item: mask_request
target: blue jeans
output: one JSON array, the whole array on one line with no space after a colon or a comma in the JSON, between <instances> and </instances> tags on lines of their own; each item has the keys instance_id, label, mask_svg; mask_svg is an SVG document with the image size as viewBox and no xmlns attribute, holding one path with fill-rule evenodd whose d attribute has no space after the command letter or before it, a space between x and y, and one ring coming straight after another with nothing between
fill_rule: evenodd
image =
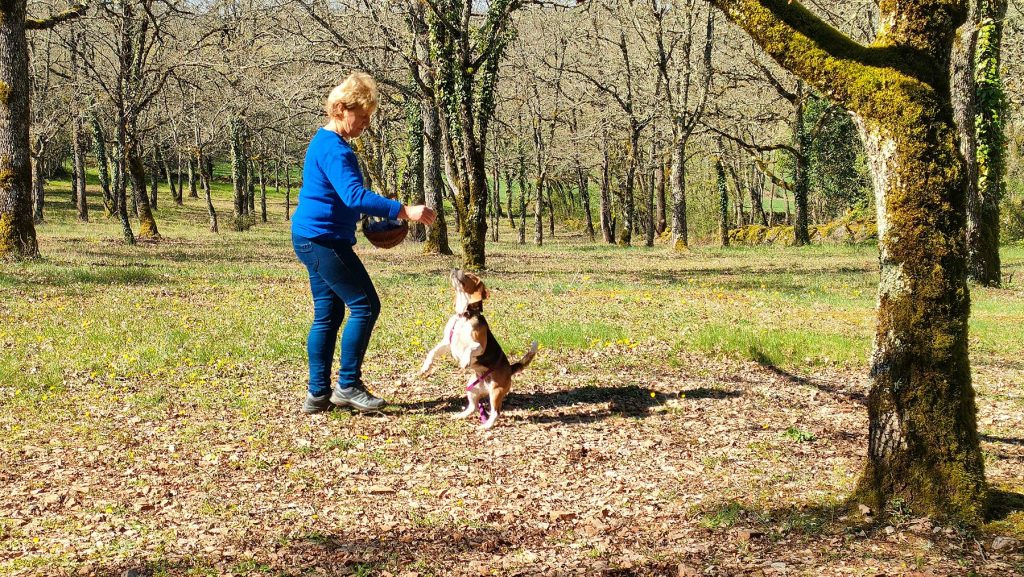
<instances>
[{"instance_id":1,"label":"blue jeans","mask_svg":"<svg viewBox=\"0 0 1024 577\"><path fill-rule=\"evenodd\" d=\"M311 395L320 396L331 392L331 370L339 329L344 319L346 305L351 312L342 334L338 388L343 389L353 386L361 386L361 367L373 328L381 310L380 301L368 273L347 240L311 239L292 234L294 252L308 270L314 306L314 319L308 335L307 348L309 363L309 381L308 390Z\"/></svg>"}]
</instances>

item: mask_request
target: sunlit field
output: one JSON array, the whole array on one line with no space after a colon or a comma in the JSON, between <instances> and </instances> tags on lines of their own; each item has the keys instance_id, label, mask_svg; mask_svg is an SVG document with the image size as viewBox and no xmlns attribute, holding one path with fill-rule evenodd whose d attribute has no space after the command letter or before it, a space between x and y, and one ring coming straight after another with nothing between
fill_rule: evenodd
<instances>
[{"instance_id":1,"label":"sunlit field","mask_svg":"<svg viewBox=\"0 0 1024 577\"><path fill-rule=\"evenodd\" d=\"M392 404L382 415L300 414L305 387L305 336L313 313L305 271L292 253L282 198L272 190L269 221L244 232L229 231L228 185L215 188L222 233L208 233L205 204L194 198L177 208L164 188L156 215L163 241L127 246L96 202L89 223L78 223L64 183L51 182L45 223L37 227L43 259L0 268L0 575L290 575L677 575L686 567L705 575L1009 575L1024 572L1019 543L1024 531L1019 495L1024 484L1024 247L1003 247L1004 288L972 288L971 355L988 479L1004 498L1004 511L978 534L937 526L899 510L852 515L840 506L854 485L866 451L867 417L863 406L874 322L877 251L873 245L747 248L696 247L681 255L664 246L623 248L585 241L579 231L559 230L541 246L518 245L506 218L488 249L488 322L513 360L535 339L542 347L535 362L518 378L497 429L483 434L473 420L449 420L461 407L464 378L448 358L428 381L412 374L437 339L453 305L445 275L460 259L425 255L413 241L384 252L362 243L357 247L380 292L384 308L368 353L364 379ZM997 538L1014 538L1016 545L995 548Z\"/></svg>"}]
</instances>

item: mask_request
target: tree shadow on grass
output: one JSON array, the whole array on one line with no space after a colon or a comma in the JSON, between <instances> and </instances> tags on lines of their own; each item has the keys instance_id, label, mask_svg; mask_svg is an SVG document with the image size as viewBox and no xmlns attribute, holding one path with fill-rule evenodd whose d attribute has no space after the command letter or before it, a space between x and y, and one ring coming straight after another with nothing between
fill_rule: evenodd
<instances>
[{"instance_id":1,"label":"tree shadow on grass","mask_svg":"<svg viewBox=\"0 0 1024 577\"><path fill-rule=\"evenodd\" d=\"M1003 521L1012 516L1018 516L1018 514L1024 514L1024 494L996 489L992 489L989 494L989 498L987 506L986 517L986 521Z\"/></svg>"},{"instance_id":2,"label":"tree shadow on grass","mask_svg":"<svg viewBox=\"0 0 1024 577\"><path fill-rule=\"evenodd\" d=\"M863 405L867 404L867 397L862 391L852 391L789 372L775 365L766 354L756 349L750 352L752 359L763 368L792 384L803 385L812 387L835 396L839 396Z\"/></svg>"},{"instance_id":3,"label":"tree shadow on grass","mask_svg":"<svg viewBox=\"0 0 1024 577\"><path fill-rule=\"evenodd\" d=\"M524 558L514 562L518 567L508 567L505 560L543 535L530 531L503 530L488 526L482 528L406 526L381 532L371 537L354 538L334 533L309 533L293 536L279 536L274 544L263 547L250 557L220 558L208 552L196 555L183 552L170 552L136 557L121 561L82 565L73 575L104 577L173 577L208 574L270 577L298 576L337 577L359 575L401 575L410 572L420 575L443 575L455 577L467 577L486 574L537 575L546 565ZM572 575L586 575L596 577L659 577L677 574L677 562L666 558L640 560L621 567L614 559L600 567L594 567L595 559L586 558L573 561L558 560L558 566Z\"/></svg>"},{"instance_id":4,"label":"tree shadow on grass","mask_svg":"<svg viewBox=\"0 0 1024 577\"><path fill-rule=\"evenodd\" d=\"M689 400L734 398L742 394L738 391L701 387L667 394L636 386L596 386L588 385L570 390L538 393L510 393L505 402L505 409L526 409L528 414L511 416L517 420L538 423L562 422L567 423L582 423L593 422L615 416L642 418L649 416L652 409L671 399ZM431 413L462 410L465 397L449 397L441 399L397 404L393 406L409 411ZM572 408L572 411L562 411L563 408ZM554 414L542 413L554 410Z\"/></svg>"},{"instance_id":5,"label":"tree shadow on grass","mask_svg":"<svg viewBox=\"0 0 1024 577\"><path fill-rule=\"evenodd\" d=\"M979 438L983 441L995 443L999 443L1018 446L1024 446L1024 439L1008 437L1002 437L984 434L981 434Z\"/></svg>"},{"instance_id":6,"label":"tree shadow on grass","mask_svg":"<svg viewBox=\"0 0 1024 577\"><path fill-rule=\"evenodd\" d=\"M729 500L704 506L698 524L707 529L746 528L765 535L773 533L780 535L791 533L803 534L811 536L821 533L836 525L849 509L848 505L842 502L822 504L785 504L769 509L762 509L744 504L736 500Z\"/></svg>"},{"instance_id":7,"label":"tree shadow on grass","mask_svg":"<svg viewBox=\"0 0 1024 577\"><path fill-rule=\"evenodd\" d=\"M329 577L359 575L377 575L386 570L400 570L414 566L434 568L447 574L449 570L456 570L461 574L481 574L468 570L471 561L507 553L515 548L521 537L509 532L489 527L480 528L422 527L409 525L382 531L371 537L315 532L284 536L265 535L264 547L258 547L251 557L219 557L206 553L197 555L182 551L169 551L158 557L138 557L108 564L83 566L77 574L101 577L143 577L218 574L273 576L293 575Z\"/></svg>"}]
</instances>

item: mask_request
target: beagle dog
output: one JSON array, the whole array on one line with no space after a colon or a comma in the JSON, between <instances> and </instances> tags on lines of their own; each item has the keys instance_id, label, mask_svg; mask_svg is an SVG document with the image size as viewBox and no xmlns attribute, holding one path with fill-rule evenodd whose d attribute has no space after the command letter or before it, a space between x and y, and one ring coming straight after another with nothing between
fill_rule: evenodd
<instances>
[{"instance_id":1,"label":"beagle dog","mask_svg":"<svg viewBox=\"0 0 1024 577\"><path fill-rule=\"evenodd\" d=\"M455 294L455 313L447 322L441 341L429 351L419 372L420 376L428 375L438 354L450 352L461 368L471 370L472 374L467 383L467 408L452 419L463 419L480 410L483 429L490 429L500 413L503 401L511 388L511 378L529 365L538 350L538 343L533 341L530 349L517 363L511 363L492 333L482 313L483 301L489 297L488 292L482 280L474 274L455 269L450 273L450 282ZM486 417L481 403L486 396L492 410Z\"/></svg>"}]
</instances>

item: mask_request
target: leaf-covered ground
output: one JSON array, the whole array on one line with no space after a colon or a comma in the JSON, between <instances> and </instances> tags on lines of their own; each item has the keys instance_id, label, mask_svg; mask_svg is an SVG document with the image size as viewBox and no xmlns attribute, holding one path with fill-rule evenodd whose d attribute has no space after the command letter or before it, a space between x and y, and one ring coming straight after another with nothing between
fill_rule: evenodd
<instances>
[{"instance_id":1,"label":"leaf-covered ground","mask_svg":"<svg viewBox=\"0 0 1024 577\"><path fill-rule=\"evenodd\" d=\"M301 414L310 305L304 273L290 252L285 224L277 221L246 233L205 234L199 209L162 209L165 242L133 248L121 246L111 223L75 224L59 210L40 230L45 260L3 268L0 287L0 575L393 575L808 575L1024 575L1024 341L1020 277L1002 289L973 290L972 357L988 478L997 491L998 515L980 532L944 526L904 510L852 512L840 506L855 482L866 450L866 359L873 322L874 248L702 249L676 257L663 247L623 249L590 245L563 235L544 248L491 244L488 318L507 351L516 358L534 337L543 344L536 362L517 379L497 428L484 434L473 420L451 421L462 405L462 376L447 359L429 381L410 376L435 339L451 305L443 274L456 260L421 256L411 243L387 252L360 247L386 306L367 360L368 382L393 403L383 415ZM1008 248L1003 257L1008 274L1022 270L1024 250Z\"/></svg>"}]
</instances>

